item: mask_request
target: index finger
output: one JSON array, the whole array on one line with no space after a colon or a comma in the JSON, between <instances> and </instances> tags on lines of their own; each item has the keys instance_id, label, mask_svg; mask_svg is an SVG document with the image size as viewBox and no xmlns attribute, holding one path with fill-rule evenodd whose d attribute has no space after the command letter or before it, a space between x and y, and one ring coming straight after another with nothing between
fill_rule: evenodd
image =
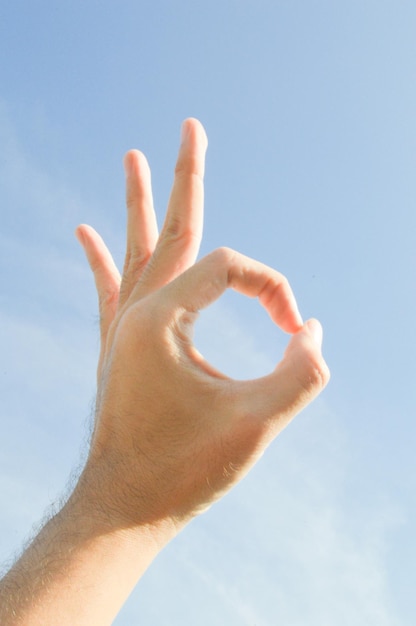
<instances>
[{"instance_id":1,"label":"index finger","mask_svg":"<svg viewBox=\"0 0 416 626\"><path fill-rule=\"evenodd\" d=\"M303 321L298 309L294 295L288 281L284 275L265 265L228 248L219 248L204 258L170 284L165 287L163 291L168 297L169 303L183 308L189 311L194 312L206 307L220 297L227 288L232 288L246 296L257 297L275 323L283 330L289 333L296 333L303 327Z\"/></svg>"}]
</instances>

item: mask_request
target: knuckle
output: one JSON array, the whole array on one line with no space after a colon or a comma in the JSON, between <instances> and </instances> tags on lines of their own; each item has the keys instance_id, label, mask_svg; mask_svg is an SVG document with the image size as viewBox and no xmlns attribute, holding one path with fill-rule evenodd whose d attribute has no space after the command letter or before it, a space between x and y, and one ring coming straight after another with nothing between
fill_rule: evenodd
<instances>
[{"instance_id":1,"label":"knuckle","mask_svg":"<svg viewBox=\"0 0 416 626\"><path fill-rule=\"evenodd\" d=\"M224 246L216 249L211 253L211 257L214 267L216 267L221 277L221 283L224 283L224 288L231 287L233 282L233 272L232 270L235 258L237 257L238 253L232 249Z\"/></svg>"},{"instance_id":2,"label":"knuckle","mask_svg":"<svg viewBox=\"0 0 416 626\"><path fill-rule=\"evenodd\" d=\"M165 245L176 245L187 244L194 239L199 242L200 236L191 226L184 224L184 220L174 216L164 228L163 233L161 237Z\"/></svg>"},{"instance_id":3,"label":"knuckle","mask_svg":"<svg viewBox=\"0 0 416 626\"><path fill-rule=\"evenodd\" d=\"M214 250L211 254L214 261L221 265L226 265L230 264L235 257L237 253L229 247L223 246Z\"/></svg>"},{"instance_id":4,"label":"knuckle","mask_svg":"<svg viewBox=\"0 0 416 626\"><path fill-rule=\"evenodd\" d=\"M278 272L278 288L280 291L287 292L290 288L290 284L288 279L285 275Z\"/></svg>"},{"instance_id":5,"label":"knuckle","mask_svg":"<svg viewBox=\"0 0 416 626\"><path fill-rule=\"evenodd\" d=\"M126 205L128 209L131 209L135 207L137 202L137 194L136 190L129 186L126 190Z\"/></svg>"},{"instance_id":6,"label":"knuckle","mask_svg":"<svg viewBox=\"0 0 416 626\"><path fill-rule=\"evenodd\" d=\"M141 272L145 268L149 261L152 255L152 251L145 249L137 248L126 253L126 256L124 268L125 274L127 272L136 274Z\"/></svg>"},{"instance_id":7,"label":"knuckle","mask_svg":"<svg viewBox=\"0 0 416 626\"><path fill-rule=\"evenodd\" d=\"M330 373L328 368L322 356L311 349L306 352L302 372L298 374L298 382L307 394L315 395L322 391L329 381Z\"/></svg>"},{"instance_id":8,"label":"knuckle","mask_svg":"<svg viewBox=\"0 0 416 626\"><path fill-rule=\"evenodd\" d=\"M165 227L163 234L164 238L170 240L174 240L181 239L184 235L186 231L184 227L183 220L176 216L173 216L168 222Z\"/></svg>"},{"instance_id":9,"label":"knuckle","mask_svg":"<svg viewBox=\"0 0 416 626\"><path fill-rule=\"evenodd\" d=\"M267 306L271 303L275 301L279 302L280 309L286 308L290 310L290 298L291 290L289 280L283 275L278 272L277 276L273 276L266 279L258 295L259 298L262 303Z\"/></svg>"},{"instance_id":10,"label":"knuckle","mask_svg":"<svg viewBox=\"0 0 416 626\"><path fill-rule=\"evenodd\" d=\"M100 294L99 302L99 306L100 318L101 320L106 317L107 312L111 311L117 307L119 299L119 289L108 289Z\"/></svg>"},{"instance_id":11,"label":"knuckle","mask_svg":"<svg viewBox=\"0 0 416 626\"><path fill-rule=\"evenodd\" d=\"M190 155L183 159L179 159L176 164L174 172L177 179L182 179L187 177L191 178L195 177L198 182L202 182L203 178L200 161L196 155Z\"/></svg>"}]
</instances>

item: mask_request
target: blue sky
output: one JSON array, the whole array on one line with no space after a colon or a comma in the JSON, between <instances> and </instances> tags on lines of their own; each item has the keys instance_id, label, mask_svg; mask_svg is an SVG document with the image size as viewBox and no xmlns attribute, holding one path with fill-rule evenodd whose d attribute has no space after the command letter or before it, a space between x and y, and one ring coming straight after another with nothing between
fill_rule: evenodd
<instances>
[{"instance_id":1,"label":"blue sky","mask_svg":"<svg viewBox=\"0 0 416 626\"><path fill-rule=\"evenodd\" d=\"M324 353L333 375L328 389L276 441L250 476L223 501L189 526L156 560L117 619L117 626L133 624L322 625L409 625L414 617L415 440L416 186L416 6L411 1L319 1L241 0L122 2L109 1L33 2L15 0L0 7L0 244L1 266L0 317L0 499L0 561L8 558L60 493L83 453L93 398L98 336L94 283L72 232L79 222L91 223L104 237L121 265L125 223L122 156L132 146L145 151L152 169L156 208L162 221L171 183L181 120L197 116L206 127L210 143L207 159L205 236L202 255L220 245L231 246L284 272L292 284L304 317L317 316L325 327ZM229 293L200 317L196 343L213 363L235 377L253 377L273 369L287 341L256 303Z\"/></svg>"}]
</instances>

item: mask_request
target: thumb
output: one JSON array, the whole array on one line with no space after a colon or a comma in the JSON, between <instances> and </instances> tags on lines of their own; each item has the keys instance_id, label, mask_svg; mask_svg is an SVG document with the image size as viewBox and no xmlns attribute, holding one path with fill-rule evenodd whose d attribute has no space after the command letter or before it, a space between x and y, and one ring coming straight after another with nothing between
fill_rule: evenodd
<instances>
[{"instance_id":1,"label":"thumb","mask_svg":"<svg viewBox=\"0 0 416 626\"><path fill-rule=\"evenodd\" d=\"M292 336L285 352L284 357L277 367L275 373L281 378L281 382L290 389L293 396L293 401L307 404L323 390L330 378L330 373L321 353L323 334L322 326L317 319L310 319L305 323L300 331Z\"/></svg>"},{"instance_id":2,"label":"thumb","mask_svg":"<svg viewBox=\"0 0 416 626\"><path fill-rule=\"evenodd\" d=\"M312 319L307 321L297 333L293 335L288 345L283 358L272 374L245 384L243 402L249 409L249 413L256 416L266 428L266 438L269 442L292 420L294 416L311 402L323 389L329 381L330 373L321 353L322 335L322 328L318 320Z\"/></svg>"}]
</instances>

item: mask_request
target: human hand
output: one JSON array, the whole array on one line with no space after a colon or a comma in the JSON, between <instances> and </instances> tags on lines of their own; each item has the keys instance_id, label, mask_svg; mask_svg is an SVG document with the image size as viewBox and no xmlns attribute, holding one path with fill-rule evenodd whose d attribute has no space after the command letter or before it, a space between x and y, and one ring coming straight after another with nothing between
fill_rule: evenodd
<instances>
[{"instance_id":1,"label":"human hand","mask_svg":"<svg viewBox=\"0 0 416 626\"><path fill-rule=\"evenodd\" d=\"M202 233L204 157L207 143L203 128L196 120L188 119L183 126L183 138L175 171L175 178L164 225L159 237L153 208L149 168L143 154L130 151L125 158L128 215L126 260L121 278L110 254L97 232L87 226L80 226L77 231L95 277L100 311L101 349L99 363L96 419L89 457L81 482L90 486L90 496L98 508L110 511L115 526L168 523L174 532L228 491L260 457L266 447L294 416L318 394L328 381L329 373L320 351L321 327L315 319L303 324L287 280L276 271L229 249L219 249L195 264ZM192 328L198 312L219 297L227 287L251 297L257 297L279 327L293 335L282 360L270 375L251 381L235 381L214 370L197 351L192 342Z\"/></svg>"},{"instance_id":2,"label":"human hand","mask_svg":"<svg viewBox=\"0 0 416 626\"><path fill-rule=\"evenodd\" d=\"M100 236L87 225L76 229L94 274L99 298L101 343L98 373L96 417L88 460L78 482L62 509L52 516L0 583L0 622L6 626L57 624L86 626L90 624L110 625L141 575L166 543L191 519L228 491L253 465L273 438L326 384L329 374L320 352L321 327L314 319L303 324L287 280L275 270L226 248L217 250L195 264L202 232L203 177L206 136L197 120L186 120L176 168L174 184L163 229L158 237L151 196L150 173L145 157L135 150L126 154L128 224L126 258L122 278ZM259 299L277 325L293 335L282 360L270 375L251 381L235 381L214 370L197 351L192 342L192 328L198 312L221 295L227 287Z\"/></svg>"}]
</instances>

